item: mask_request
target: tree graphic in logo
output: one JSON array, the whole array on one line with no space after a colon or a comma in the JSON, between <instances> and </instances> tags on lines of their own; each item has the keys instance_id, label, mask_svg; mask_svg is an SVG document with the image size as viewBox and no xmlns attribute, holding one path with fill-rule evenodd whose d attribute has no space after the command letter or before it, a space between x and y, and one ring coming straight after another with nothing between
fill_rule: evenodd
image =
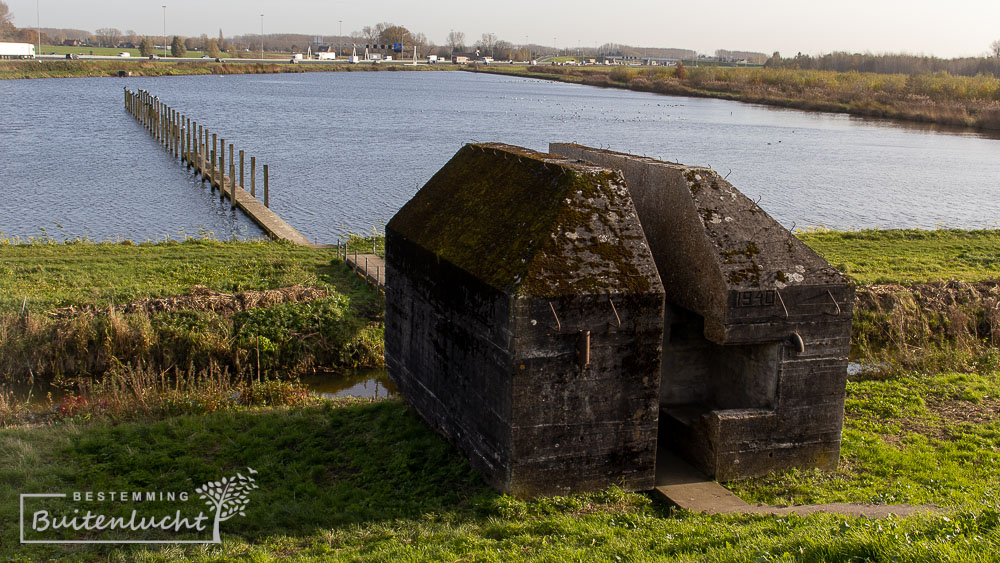
<instances>
[{"instance_id":1,"label":"tree graphic in logo","mask_svg":"<svg viewBox=\"0 0 1000 563\"><path fill-rule=\"evenodd\" d=\"M249 491L259 488L254 478L245 476L237 472L236 477L224 478L220 481L206 483L195 490L207 505L216 507L213 535L213 543L221 543L219 526L221 522L225 521L237 515L245 516L245 509L249 501ZM248 472L252 475L258 472L248 467Z\"/></svg>"}]
</instances>

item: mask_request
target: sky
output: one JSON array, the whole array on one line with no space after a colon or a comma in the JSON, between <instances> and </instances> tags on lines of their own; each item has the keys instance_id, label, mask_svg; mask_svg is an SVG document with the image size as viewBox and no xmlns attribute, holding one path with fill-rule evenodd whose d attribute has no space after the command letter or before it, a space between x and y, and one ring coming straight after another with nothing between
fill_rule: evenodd
<instances>
[{"instance_id":1,"label":"sky","mask_svg":"<svg viewBox=\"0 0 1000 563\"><path fill-rule=\"evenodd\" d=\"M135 31L140 34L163 35L165 3L167 35L216 36L221 27L226 36L260 33L263 13L264 34L284 32L319 35L346 34L385 20L425 34L430 41L443 45L450 30L462 31L470 44L487 32L515 44L531 43L569 48L592 47L608 42L637 46L689 48L708 55L719 49L771 52L819 54L835 51L924 54L944 57L985 55L991 42L1000 38L1000 0L839 0L833 3L804 0L710 0L679 2L664 0L627 0L618 2L531 0L508 0L501 2L434 0L427 2L384 0L378 2L307 0L41 0L6 0L18 27L35 27L37 9L42 27L94 30L103 26Z\"/></svg>"}]
</instances>

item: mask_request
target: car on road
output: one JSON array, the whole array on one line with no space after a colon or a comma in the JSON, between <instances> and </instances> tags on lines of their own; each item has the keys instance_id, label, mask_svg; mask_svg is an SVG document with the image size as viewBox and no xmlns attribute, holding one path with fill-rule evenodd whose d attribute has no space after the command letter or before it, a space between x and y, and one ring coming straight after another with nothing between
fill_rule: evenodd
<instances>
[{"instance_id":1,"label":"car on road","mask_svg":"<svg viewBox=\"0 0 1000 563\"><path fill-rule=\"evenodd\" d=\"M130 57L131 55L131 53L127 52L121 52L116 55L119 57Z\"/></svg>"},{"instance_id":2,"label":"car on road","mask_svg":"<svg viewBox=\"0 0 1000 563\"><path fill-rule=\"evenodd\" d=\"M199 58L203 59L212 59L213 57L206 55Z\"/></svg>"},{"instance_id":3,"label":"car on road","mask_svg":"<svg viewBox=\"0 0 1000 563\"><path fill-rule=\"evenodd\" d=\"M71 60L78 60L79 58L78 54L73 53L69 53L65 55L65 58Z\"/></svg>"}]
</instances>

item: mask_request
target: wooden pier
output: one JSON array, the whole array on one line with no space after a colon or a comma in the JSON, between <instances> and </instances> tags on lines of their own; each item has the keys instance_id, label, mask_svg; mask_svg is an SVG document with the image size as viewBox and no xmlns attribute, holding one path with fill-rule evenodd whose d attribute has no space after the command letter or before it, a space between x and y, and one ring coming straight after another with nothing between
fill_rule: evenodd
<instances>
[{"instance_id":1,"label":"wooden pier","mask_svg":"<svg viewBox=\"0 0 1000 563\"><path fill-rule=\"evenodd\" d=\"M250 190L246 190L246 161L244 151L238 150L238 169L235 149L232 144L228 145L228 175L226 156L227 147L225 141L195 121L164 104L155 96L143 90L132 91L124 88L125 109L175 158L209 183L212 190L219 189L220 200L228 197L232 208L239 208L271 238L308 246L316 246L270 209L269 170L267 164L262 167L262 201L257 198L256 188L257 180L255 156L249 158Z\"/></svg>"},{"instance_id":2,"label":"wooden pier","mask_svg":"<svg viewBox=\"0 0 1000 563\"><path fill-rule=\"evenodd\" d=\"M347 252L346 245L343 247L338 243L337 247L338 253L338 257L343 259L346 266L354 271L370 285L377 290L384 293L385 289L385 263L384 259L376 254L360 254L355 251L353 253Z\"/></svg>"}]
</instances>

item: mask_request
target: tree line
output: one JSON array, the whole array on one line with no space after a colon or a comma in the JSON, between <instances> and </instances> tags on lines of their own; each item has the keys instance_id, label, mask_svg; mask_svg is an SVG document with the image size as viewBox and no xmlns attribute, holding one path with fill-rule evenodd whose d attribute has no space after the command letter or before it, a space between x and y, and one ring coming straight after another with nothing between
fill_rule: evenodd
<instances>
[{"instance_id":1,"label":"tree line","mask_svg":"<svg viewBox=\"0 0 1000 563\"><path fill-rule=\"evenodd\" d=\"M799 53L793 57L786 58L776 51L765 63L765 67L806 70L826 70L842 72L867 72L879 74L899 74L916 75L942 72L957 76L966 76L989 75L1000 78L1000 39L992 43L990 56L944 59L936 57L901 54L867 54L836 52L818 56L812 56Z\"/></svg>"}]
</instances>

